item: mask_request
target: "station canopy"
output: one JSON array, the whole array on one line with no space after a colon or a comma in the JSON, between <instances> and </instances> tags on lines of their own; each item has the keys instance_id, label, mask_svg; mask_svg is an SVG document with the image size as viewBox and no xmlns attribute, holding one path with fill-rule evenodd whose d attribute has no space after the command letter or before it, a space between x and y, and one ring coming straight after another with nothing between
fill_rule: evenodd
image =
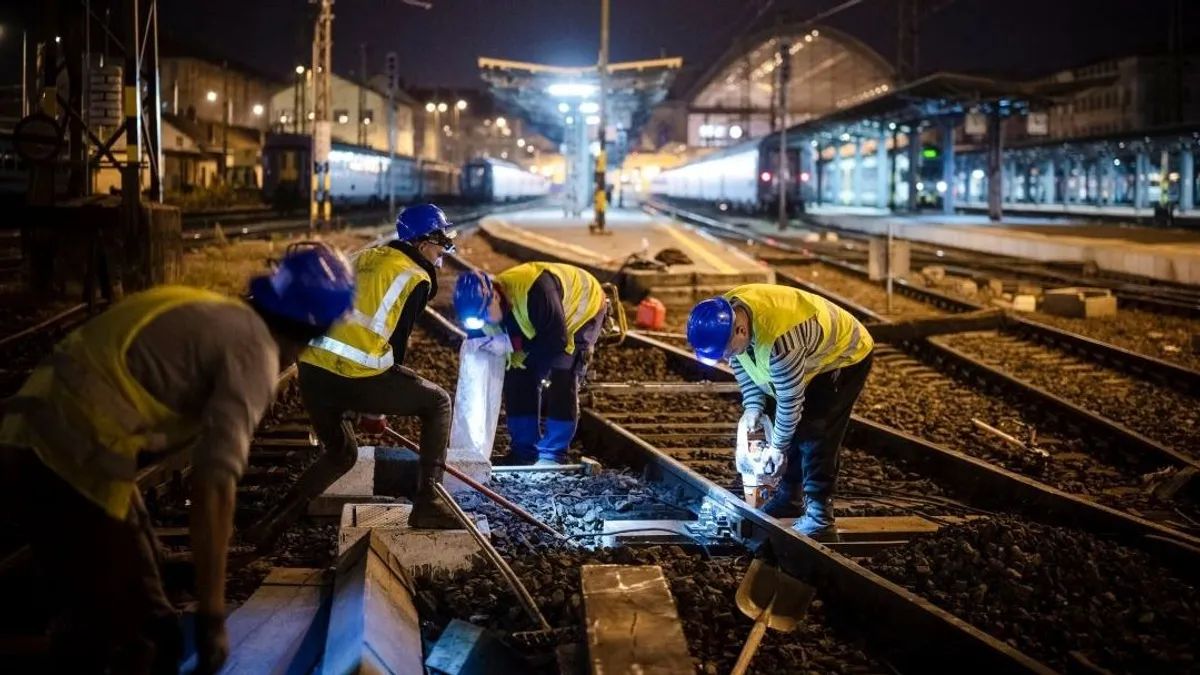
<instances>
[{"instance_id":1,"label":"station canopy","mask_svg":"<svg viewBox=\"0 0 1200 675\"><path fill-rule=\"evenodd\" d=\"M481 75L499 104L524 120L530 129L558 145L565 143L566 117L579 115L574 111L563 112L562 104L576 104L582 101L597 102L600 83L598 67L563 67L486 58L480 58L479 65ZM682 63L677 57L651 60L610 64L608 68L607 104L609 133L607 137L608 163L610 167L619 166L632 145L636 143L654 108L663 101ZM594 128L595 119L589 115L584 118ZM591 129L588 138L594 140L598 135Z\"/></svg>"}]
</instances>

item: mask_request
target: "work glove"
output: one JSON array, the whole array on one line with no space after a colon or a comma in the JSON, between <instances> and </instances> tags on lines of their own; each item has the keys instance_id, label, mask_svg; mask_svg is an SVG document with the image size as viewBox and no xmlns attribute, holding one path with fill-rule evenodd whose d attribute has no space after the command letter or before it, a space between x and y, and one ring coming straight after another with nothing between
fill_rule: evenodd
<instances>
[{"instance_id":1,"label":"work glove","mask_svg":"<svg viewBox=\"0 0 1200 675\"><path fill-rule=\"evenodd\" d=\"M741 434L744 429L747 434L752 433L760 429L762 425L763 415L761 410L755 409L746 409L739 421L738 433Z\"/></svg>"},{"instance_id":2,"label":"work glove","mask_svg":"<svg viewBox=\"0 0 1200 675\"><path fill-rule=\"evenodd\" d=\"M358 417L358 426L359 430L367 434L383 434L388 428L387 418L383 415L373 415L360 413Z\"/></svg>"},{"instance_id":3,"label":"work glove","mask_svg":"<svg viewBox=\"0 0 1200 675\"><path fill-rule=\"evenodd\" d=\"M786 465L785 456L782 451L771 446L768 440L772 438L773 430L770 418L764 415L758 410L750 409L744 413L738 425L735 458L736 469L742 474L743 484L749 486L767 485L772 486L778 483ZM761 429L767 441L750 441L750 435Z\"/></svg>"},{"instance_id":4,"label":"work glove","mask_svg":"<svg viewBox=\"0 0 1200 675\"><path fill-rule=\"evenodd\" d=\"M507 370L521 369L525 369L525 362L527 355L524 351L514 351L507 354Z\"/></svg>"},{"instance_id":5,"label":"work glove","mask_svg":"<svg viewBox=\"0 0 1200 675\"><path fill-rule=\"evenodd\" d=\"M197 660L197 665L193 675L214 675L219 672L229 654L229 642L225 627L225 621L224 616L201 613L197 613L195 617L195 636Z\"/></svg>"}]
</instances>

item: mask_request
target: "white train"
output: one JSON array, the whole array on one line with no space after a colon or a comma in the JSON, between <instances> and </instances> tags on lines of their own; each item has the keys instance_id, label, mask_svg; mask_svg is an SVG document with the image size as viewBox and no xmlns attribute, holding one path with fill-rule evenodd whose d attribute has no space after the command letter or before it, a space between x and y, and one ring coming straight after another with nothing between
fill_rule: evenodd
<instances>
[{"instance_id":1,"label":"white train","mask_svg":"<svg viewBox=\"0 0 1200 675\"><path fill-rule=\"evenodd\" d=\"M451 200L457 196L459 171L454 165L399 155L390 158L387 153L345 143L332 143L330 154L330 189L335 207L379 206L388 203L388 172L391 171L391 187L397 202L403 204L425 201L441 202ZM290 210L307 206L311 187L312 138L307 135L272 133L267 136L263 151L263 199L280 210Z\"/></svg>"},{"instance_id":2,"label":"white train","mask_svg":"<svg viewBox=\"0 0 1200 675\"><path fill-rule=\"evenodd\" d=\"M550 190L550 180L546 177L526 170L513 163L489 158L478 158L467 161L462 170L460 194L465 201L476 203L488 203L526 200L546 196Z\"/></svg>"},{"instance_id":3,"label":"white train","mask_svg":"<svg viewBox=\"0 0 1200 675\"><path fill-rule=\"evenodd\" d=\"M780 187L778 137L771 135L731 146L687 164L664 171L651 181L651 194L672 199L727 205L736 210L751 212L767 212L777 207ZM802 175L799 164L799 152L794 149L788 149L789 175L786 187L789 207L794 208L801 194Z\"/></svg>"}]
</instances>

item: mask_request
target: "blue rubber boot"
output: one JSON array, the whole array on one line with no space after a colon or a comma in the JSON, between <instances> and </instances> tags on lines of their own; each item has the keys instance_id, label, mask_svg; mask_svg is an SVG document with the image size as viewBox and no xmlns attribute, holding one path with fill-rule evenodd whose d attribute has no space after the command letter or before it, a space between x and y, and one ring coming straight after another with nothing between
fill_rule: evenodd
<instances>
[{"instance_id":1,"label":"blue rubber boot","mask_svg":"<svg viewBox=\"0 0 1200 675\"><path fill-rule=\"evenodd\" d=\"M794 522L792 526L794 530L804 535L819 541L833 541L837 539L837 530L833 513L831 499L818 499L809 495L804 516Z\"/></svg>"},{"instance_id":2,"label":"blue rubber boot","mask_svg":"<svg viewBox=\"0 0 1200 675\"><path fill-rule=\"evenodd\" d=\"M513 417L507 417L507 423L510 435L510 452L506 459L506 464L517 465L527 465L532 464L538 459L538 448L539 422L536 416L528 416Z\"/></svg>"},{"instance_id":3,"label":"blue rubber boot","mask_svg":"<svg viewBox=\"0 0 1200 675\"><path fill-rule=\"evenodd\" d=\"M548 463L563 464L567 463L567 452L578 423L574 421L547 419L546 424L546 429L545 433L537 444L538 463L543 465Z\"/></svg>"}]
</instances>

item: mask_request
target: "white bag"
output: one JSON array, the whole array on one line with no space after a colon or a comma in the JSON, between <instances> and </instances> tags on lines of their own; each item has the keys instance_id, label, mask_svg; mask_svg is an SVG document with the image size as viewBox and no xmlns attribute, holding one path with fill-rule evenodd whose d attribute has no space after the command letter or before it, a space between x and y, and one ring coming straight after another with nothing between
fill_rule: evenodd
<instances>
[{"instance_id":1,"label":"white bag","mask_svg":"<svg viewBox=\"0 0 1200 675\"><path fill-rule=\"evenodd\" d=\"M465 454L475 455L483 461L489 461L494 443L501 403L507 355L512 349L507 335L465 339L460 349L460 368L456 392L449 446L451 452L458 456Z\"/></svg>"}]
</instances>

